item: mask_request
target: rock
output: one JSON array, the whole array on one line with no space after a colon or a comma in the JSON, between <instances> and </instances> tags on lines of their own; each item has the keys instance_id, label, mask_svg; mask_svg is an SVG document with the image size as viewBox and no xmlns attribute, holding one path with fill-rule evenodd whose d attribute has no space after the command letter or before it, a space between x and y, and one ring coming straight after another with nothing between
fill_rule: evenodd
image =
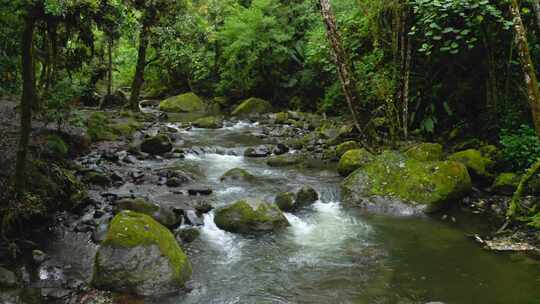
<instances>
[{"instance_id":1,"label":"rock","mask_svg":"<svg viewBox=\"0 0 540 304\"><path fill-rule=\"evenodd\" d=\"M512 195L517 188L520 182L521 178L518 174L512 173L502 173L497 176L491 188L494 193L506 195Z\"/></svg>"},{"instance_id":2,"label":"rock","mask_svg":"<svg viewBox=\"0 0 540 304\"><path fill-rule=\"evenodd\" d=\"M275 167L283 167L296 165L301 163L303 161L302 160L301 156L294 154L282 154L284 155L280 155L269 157L266 162L268 166Z\"/></svg>"},{"instance_id":3,"label":"rock","mask_svg":"<svg viewBox=\"0 0 540 304\"><path fill-rule=\"evenodd\" d=\"M484 182L488 181L492 178L492 174L488 170L493 162L490 158L484 157L480 151L473 149L469 149L463 151L457 152L453 154L448 157L449 160L463 163L467 168L472 178L480 182Z\"/></svg>"},{"instance_id":4,"label":"rock","mask_svg":"<svg viewBox=\"0 0 540 304\"><path fill-rule=\"evenodd\" d=\"M147 201L141 198L136 198L134 199L122 199L114 202L114 208L116 212L120 212L125 210L129 210L144 214L150 216L155 220L167 227L173 227L179 224L181 220L173 211L168 208L164 207L152 202Z\"/></svg>"},{"instance_id":5,"label":"rock","mask_svg":"<svg viewBox=\"0 0 540 304\"><path fill-rule=\"evenodd\" d=\"M32 256L33 260L36 265L40 265L42 263L48 258L47 254L40 250L35 249L35 250L32 251Z\"/></svg>"},{"instance_id":6,"label":"rock","mask_svg":"<svg viewBox=\"0 0 540 304\"><path fill-rule=\"evenodd\" d=\"M209 188L198 188L196 189L188 189L188 194L192 196L203 195L208 196L206 195L211 195L213 192L213 190Z\"/></svg>"},{"instance_id":7,"label":"rock","mask_svg":"<svg viewBox=\"0 0 540 304\"><path fill-rule=\"evenodd\" d=\"M256 180L256 177L244 169L238 168L233 168L228 171L221 176L220 179L221 182L252 182Z\"/></svg>"},{"instance_id":8,"label":"rock","mask_svg":"<svg viewBox=\"0 0 540 304\"><path fill-rule=\"evenodd\" d=\"M158 155L170 152L173 148L172 142L168 136L163 134L160 134L146 139L141 143L140 147L141 151L149 154Z\"/></svg>"},{"instance_id":9,"label":"rock","mask_svg":"<svg viewBox=\"0 0 540 304\"><path fill-rule=\"evenodd\" d=\"M46 139L45 148L44 154L52 158L57 158L61 159L67 157L69 151L69 147L61 137L57 135L48 135Z\"/></svg>"},{"instance_id":10,"label":"rock","mask_svg":"<svg viewBox=\"0 0 540 304\"><path fill-rule=\"evenodd\" d=\"M193 210L187 210L184 212L185 216L185 217L189 225L190 224L196 226L200 226L204 225L204 222L202 218L198 216L198 214Z\"/></svg>"},{"instance_id":11,"label":"rock","mask_svg":"<svg viewBox=\"0 0 540 304\"><path fill-rule=\"evenodd\" d=\"M178 187L185 183L185 181L180 178L176 177L172 177L167 179L166 184L169 187Z\"/></svg>"},{"instance_id":12,"label":"rock","mask_svg":"<svg viewBox=\"0 0 540 304\"><path fill-rule=\"evenodd\" d=\"M277 124L287 124L287 123L289 119L289 113L287 112L280 112L275 114L274 114L272 118L274 119L274 123Z\"/></svg>"},{"instance_id":13,"label":"rock","mask_svg":"<svg viewBox=\"0 0 540 304\"><path fill-rule=\"evenodd\" d=\"M5 268L1 267L0 268L0 288L3 289L15 288L19 286L20 284L15 274L11 271Z\"/></svg>"},{"instance_id":14,"label":"rock","mask_svg":"<svg viewBox=\"0 0 540 304\"><path fill-rule=\"evenodd\" d=\"M336 147L335 152L337 157L340 158L348 151L352 150L359 149L361 148L359 144L355 141L347 141L345 142L340 144Z\"/></svg>"},{"instance_id":15,"label":"rock","mask_svg":"<svg viewBox=\"0 0 540 304\"><path fill-rule=\"evenodd\" d=\"M202 215L203 214L210 212L213 208L212 204L208 201L204 200L203 200L196 202L196 203L194 207L198 214Z\"/></svg>"},{"instance_id":16,"label":"rock","mask_svg":"<svg viewBox=\"0 0 540 304\"><path fill-rule=\"evenodd\" d=\"M299 208L310 205L317 201L319 197L318 193L313 188L308 186L303 186L297 193L295 199L295 204L296 208Z\"/></svg>"},{"instance_id":17,"label":"rock","mask_svg":"<svg viewBox=\"0 0 540 304\"><path fill-rule=\"evenodd\" d=\"M435 143L420 143L408 149L405 153L406 156L420 161L435 161L442 160L443 152L443 148L441 144Z\"/></svg>"},{"instance_id":18,"label":"rock","mask_svg":"<svg viewBox=\"0 0 540 304\"><path fill-rule=\"evenodd\" d=\"M294 207L295 199L295 194L291 192L284 192L277 195L274 202L279 208L281 210L285 212L289 212L293 210L295 206Z\"/></svg>"},{"instance_id":19,"label":"rock","mask_svg":"<svg viewBox=\"0 0 540 304\"><path fill-rule=\"evenodd\" d=\"M286 145L279 143L272 149L272 153L275 155L282 155L288 152L289 152L289 148Z\"/></svg>"},{"instance_id":20,"label":"rock","mask_svg":"<svg viewBox=\"0 0 540 304\"><path fill-rule=\"evenodd\" d=\"M101 101L100 106L101 109L120 107L124 106L127 102L128 101L125 95L122 91L118 90L112 94L104 96Z\"/></svg>"},{"instance_id":21,"label":"rock","mask_svg":"<svg viewBox=\"0 0 540 304\"><path fill-rule=\"evenodd\" d=\"M264 114L270 112L271 112L272 108L271 104L267 101L262 99L256 98L250 98L244 101L233 110L232 115L234 116L238 116L242 117L256 115Z\"/></svg>"},{"instance_id":22,"label":"rock","mask_svg":"<svg viewBox=\"0 0 540 304\"><path fill-rule=\"evenodd\" d=\"M223 127L223 121L219 118L215 116L210 116L206 117L200 118L194 121L193 124L194 126L199 128L214 129L218 129Z\"/></svg>"},{"instance_id":23,"label":"rock","mask_svg":"<svg viewBox=\"0 0 540 304\"><path fill-rule=\"evenodd\" d=\"M204 110L205 106L204 102L200 97L193 93L187 93L171 97L160 102L159 107L160 110L166 112L180 113L185 112L196 112Z\"/></svg>"},{"instance_id":24,"label":"rock","mask_svg":"<svg viewBox=\"0 0 540 304\"><path fill-rule=\"evenodd\" d=\"M181 240L180 241L183 243L190 243L194 241L199 237L201 232L198 228L190 227L185 227L187 228L182 228L177 231L176 234L176 238Z\"/></svg>"},{"instance_id":25,"label":"rock","mask_svg":"<svg viewBox=\"0 0 540 304\"><path fill-rule=\"evenodd\" d=\"M250 233L274 231L288 226L289 222L277 205L268 203L257 199L248 198L236 202L231 205L217 209L215 213L215 222L218 227L229 232L249 234Z\"/></svg>"},{"instance_id":26,"label":"rock","mask_svg":"<svg viewBox=\"0 0 540 304\"><path fill-rule=\"evenodd\" d=\"M244 155L246 157L265 157L270 155L271 153L271 151L269 147L265 145L259 145L261 146L254 147L250 147L245 150Z\"/></svg>"},{"instance_id":27,"label":"rock","mask_svg":"<svg viewBox=\"0 0 540 304\"><path fill-rule=\"evenodd\" d=\"M112 181L111 181L110 177L103 173L95 171L89 171L84 174L83 180L84 183L92 184L104 187L110 186Z\"/></svg>"},{"instance_id":28,"label":"rock","mask_svg":"<svg viewBox=\"0 0 540 304\"><path fill-rule=\"evenodd\" d=\"M107 236L96 253L92 285L99 289L123 293L129 293L144 296L156 296L173 293L182 289L191 276L192 270L191 265L187 257L179 246L172 233L149 216L131 211L122 211L112 220Z\"/></svg>"},{"instance_id":29,"label":"rock","mask_svg":"<svg viewBox=\"0 0 540 304\"><path fill-rule=\"evenodd\" d=\"M459 162L449 161L439 161L423 162L413 159L409 159L393 151L385 151L371 162L354 172L344 180L341 186L343 202L351 204L360 204L371 197L389 197L403 201L427 212L433 212L441 209L470 193L472 189L470 177L465 166ZM380 204L384 200L378 200Z\"/></svg>"},{"instance_id":30,"label":"rock","mask_svg":"<svg viewBox=\"0 0 540 304\"><path fill-rule=\"evenodd\" d=\"M373 160L373 156L368 150L361 148L363 149L358 149L350 150L343 154L343 155L340 159L338 166L338 171L341 176L347 176L356 170L362 167Z\"/></svg>"}]
</instances>

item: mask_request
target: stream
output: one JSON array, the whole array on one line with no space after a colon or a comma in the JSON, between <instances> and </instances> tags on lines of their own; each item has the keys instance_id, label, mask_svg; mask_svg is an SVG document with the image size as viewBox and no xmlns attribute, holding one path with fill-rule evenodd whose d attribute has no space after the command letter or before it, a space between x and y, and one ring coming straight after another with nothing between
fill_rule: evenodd
<instances>
[{"instance_id":1,"label":"stream","mask_svg":"<svg viewBox=\"0 0 540 304\"><path fill-rule=\"evenodd\" d=\"M481 249L466 234L482 232L483 223L470 214L454 214L456 221L420 216L402 216L367 213L355 208L345 207L340 202L339 184L342 179L331 165L314 168L273 168L266 165L264 158L249 158L242 156L245 148L266 142L259 135L261 128L257 123L227 123L224 128L215 130L198 129L178 130L185 147L196 145L207 153L187 153L183 162L200 168L205 177L197 186L213 188L212 199L216 208L246 197L260 197L272 202L277 192L294 191L304 185L312 186L320 193L320 201L294 214L285 214L291 225L284 231L257 236L249 236L229 233L217 228L213 221L213 212L205 214L200 237L184 247L193 265L192 290L187 294L161 299L155 303L175 304L220 303L469 303L540 303L540 264L524 255L494 253ZM69 260L70 270L63 275L88 280L94 246L82 237L66 235L48 248L51 259L49 266L61 260ZM137 186L129 183L114 191L143 191L160 202L173 205L179 200L164 186ZM221 183L219 177L228 170L239 167L261 178L259 182L248 185ZM139 161L135 166L149 170L174 164L179 160L159 159Z\"/></svg>"}]
</instances>

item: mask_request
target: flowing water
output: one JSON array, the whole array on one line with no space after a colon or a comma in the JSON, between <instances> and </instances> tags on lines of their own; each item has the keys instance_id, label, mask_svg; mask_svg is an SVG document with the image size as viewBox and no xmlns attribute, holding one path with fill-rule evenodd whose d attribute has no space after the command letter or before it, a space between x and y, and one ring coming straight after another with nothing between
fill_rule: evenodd
<instances>
[{"instance_id":1,"label":"flowing water","mask_svg":"<svg viewBox=\"0 0 540 304\"><path fill-rule=\"evenodd\" d=\"M507 304L512 303L540 303L540 263L518 254L497 254L481 249L467 237L467 233L479 232L481 225L464 225L475 221L464 215L456 215L457 223L419 216L394 216L362 212L354 208L346 208L340 203L339 184L341 179L334 168L298 169L268 167L262 159L246 158L242 156L245 148L263 143L259 136L260 128L257 124L237 123L218 130L202 130L180 131L185 147L196 145L218 153L188 154L183 162L199 166L206 177L206 184L214 190L213 196L219 207L246 197L258 197L271 201L278 192L293 191L304 185L310 185L320 193L320 201L294 214L285 214L291 225L284 231L258 236L237 235L223 231L214 225L212 212L205 215L200 238L185 247L193 266L193 290L187 294L157 301L165 304L226 303L452 303L460 304L475 303ZM259 182L247 185L221 183L218 178L228 169L240 167L261 178ZM147 167L164 166L154 161L148 161L138 165Z\"/></svg>"}]
</instances>

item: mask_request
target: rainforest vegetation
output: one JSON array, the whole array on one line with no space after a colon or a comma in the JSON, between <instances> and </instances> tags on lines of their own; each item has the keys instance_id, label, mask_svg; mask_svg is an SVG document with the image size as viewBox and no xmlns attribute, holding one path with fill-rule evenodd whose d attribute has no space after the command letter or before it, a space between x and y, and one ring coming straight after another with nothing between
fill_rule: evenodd
<instances>
[{"instance_id":1,"label":"rainforest vegetation","mask_svg":"<svg viewBox=\"0 0 540 304\"><path fill-rule=\"evenodd\" d=\"M289 215L276 217L275 213L298 211L325 196L320 188L280 189L274 204L237 197L223 205L210 173L200 176L197 170L161 168L158 164L208 155L242 155L248 159L265 159L269 168L295 167L299 170L324 170L304 159L314 159L331 168L339 182L319 179L316 184L339 183L343 204L365 207L363 197L393 197L439 221L456 220L451 210L479 215L490 227L474 237L482 247L539 252L540 231L540 0L0 0L0 197L1 239L0 271L15 275L11 283L0 277L0 290L18 288L23 274L10 265L24 265L25 256L41 263L42 240L53 239L52 227L66 226L78 233L90 233L98 248L89 287L115 292L115 301L129 304L143 296L166 293L185 284L198 269L186 241L203 232L191 227L208 226L206 214L215 206L215 225L225 231L243 234L296 226ZM145 280L109 270L121 259L106 247L137 248L141 244L156 244L174 271L162 266L145 271ZM230 124L240 120L256 124L252 140L222 144L219 133L193 139L187 135L199 129L232 131ZM214 198L219 203L205 209L200 201L185 203L191 208L163 206L154 187L186 190L187 196ZM220 183L252 183L257 177L240 166L220 176ZM23 301L30 299L86 301L89 294L36 296L17 292L9 295ZM227 150L262 139L260 144L240 152ZM381 212L385 200L367 204ZM250 218L246 223L233 222L239 213ZM407 296L412 303L426 295ZM114 192L129 189L130 197ZM159 258L150 256L149 260L159 264ZM91 211L92 224L84 217ZM197 210L196 220L188 210ZM463 303L440 297L449 303Z\"/></svg>"}]
</instances>

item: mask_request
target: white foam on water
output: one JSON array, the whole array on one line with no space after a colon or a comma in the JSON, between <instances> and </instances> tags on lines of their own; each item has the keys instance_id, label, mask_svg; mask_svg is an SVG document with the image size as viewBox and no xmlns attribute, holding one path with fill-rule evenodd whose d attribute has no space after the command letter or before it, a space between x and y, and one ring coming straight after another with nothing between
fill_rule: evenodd
<instances>
[{"instance_id":1,"label":"white foam on water","mask_svg":"<svg viewBox=\"0 0 540 304\"><path fill-rule=\"evenodd\" d=\"M239 187L235 186L233 187L228 187L224 189L217 190L216 193L216 194L221 195L225 195L241 193L245 192L245 190L243 187Z\"/></svg>"},{"instance_id":2,"label":"white foam on water","mask_svg":"<svg viewBox=\"0 0 540 304\"><path fill-rule=\"evenodd\" d=\"M204 224L201 230L201 238L209 243L215 249L223 252L225 254L219 256L224 259L221 263L225 264L239 260L241 256L241 243L236 239L234 235L221 229L217 227L214 221L214 212L209 213L204 215Z\"/></svg>"},{"instance_id":3,"label":"white foam on water","mask_svg":"<svg viewBox=\"0 0 540 304\"><path fill-rule=\"evenodd\" d=\"M252 122L243 121L239 121L235 123L236 124L226 126L222 129L227 130L236 130L255 127L259 125L259 122L251 123Z\"/></svg>"}]
</instances>

